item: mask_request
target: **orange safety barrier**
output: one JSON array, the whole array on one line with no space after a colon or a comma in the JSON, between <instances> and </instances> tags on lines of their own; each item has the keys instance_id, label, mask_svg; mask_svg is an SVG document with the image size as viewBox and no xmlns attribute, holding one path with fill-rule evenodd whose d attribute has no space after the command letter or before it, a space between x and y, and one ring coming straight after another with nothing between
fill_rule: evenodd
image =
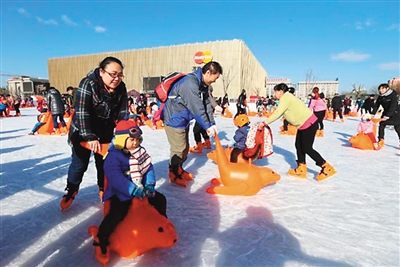
<instances>
[{"instance_id":1,"label":"orange safety barrier","mask_svg":"<svg viewBox=\"0 0 400 267\"><path fill-rule=\"evenodd\" d=\"M228 159L219 140L218 136L215 136L216 153L220 178L215 178L210 181L213 186L206 189L206 192L212 194L235 195L251 196L257 194L261 189L263 187L269 184L275 183L280 180L280 175L268 168L254 165L249 161L248 163L231 163Z\"/></svg>"}]
</instances>

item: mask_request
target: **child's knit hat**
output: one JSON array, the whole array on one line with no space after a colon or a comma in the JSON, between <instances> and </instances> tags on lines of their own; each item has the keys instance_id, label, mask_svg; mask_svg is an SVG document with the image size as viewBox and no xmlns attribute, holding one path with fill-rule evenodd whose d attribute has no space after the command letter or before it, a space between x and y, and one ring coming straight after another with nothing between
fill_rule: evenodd
<instances>
[{"instance_id":1,"label":"child's knit hat","mask_svg":"<svg viewBox=\"0 0 400 267\"><path fill-rule=\"evenodd\" d=\"M371 120L372 116L370 115L372 114L366 113L362 115L362 120L364 121Z\"/></svg>"},{"instance_id":2,"label":"child's knit hat","mask_svg":"<svg viewBox=\"0 0 400 267\"><path fill-rule=\"evenodd\" d=\"M116 126L114 134L115 137L113 141L114 147L118 149L123 149L125 146L126 139L130 137L137 137L143 134L141 130L134 121L130 120L120 120Z\"/></svg>"}]
</instances>

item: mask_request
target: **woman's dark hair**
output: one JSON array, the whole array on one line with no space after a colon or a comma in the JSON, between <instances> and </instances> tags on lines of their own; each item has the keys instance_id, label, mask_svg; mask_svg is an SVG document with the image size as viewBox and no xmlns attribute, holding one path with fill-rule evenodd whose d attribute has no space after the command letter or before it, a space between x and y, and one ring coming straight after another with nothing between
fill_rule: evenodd
<instances>
[{"instance_id":1,"label":"woman's dark hair","mask_svg":"<svg viewBox=\"0 0 400 267\"><path fill-rule=\"evenodd\" d=\"M119 64L123 69L124 67L122 63L119 59L118 59L114 57L110 56L105 58L99 63L99 67L102 69L103 69L109 64L113 62Z\"/></svg>"},{"instance_id":2,"label":"woman's dark hair","mask_svg":"<svg viewBox=\"0 0 400 267\"><path fill-rule=\"evenodd\" d=\"M383 83L379 85L378 88L379 90L382 86L382 88L389 88L389 84L385 83Z\"/></svg>"},{"instance_id":3,"label":"woman's dark hair","mask_svg":"<svg viewBox=\"0 0 400 267\"><path fill-rule=\"evenodd\" d=\"M294 94L295 92L295 88L293 87L289 87L288 90L291 94Z\"/></svg>"},{"instance_id":4,"label":"woman's dark hair","mask_svg":"<svg viewBox=\"0 0 400 267\"><path fill-rule=\"evenodd\" d=\"M209 69L211 74L216 74L218 73L222 75L223 74L223 70L221 66L218 62L214 61L211 61L207 63L202 67L202 73L205 74Z\"/></svg>"},{"instance_id":5,"label":"woman's dark hair","mask_svg":"<svg viewBox=\"0 0 400 267\"><path fill-rule=\"evenodd\" d=\"M274 86L274 91L282 91L286 92L290 89L289 88L285 83L281 83L279 84L278 84Z\"/></svg>"}]
</instances>

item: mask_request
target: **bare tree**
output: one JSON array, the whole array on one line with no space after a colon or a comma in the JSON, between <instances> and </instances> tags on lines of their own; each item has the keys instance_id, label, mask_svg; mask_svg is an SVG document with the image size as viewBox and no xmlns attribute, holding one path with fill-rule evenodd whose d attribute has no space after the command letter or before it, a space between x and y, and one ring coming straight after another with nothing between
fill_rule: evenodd
<instances>
[{"instance_id":1,"label":"bare tree","mask_svg":"<svg viewBox=\"0 0 400 267\"><path fill-rule=\"evenodd\" d=\"M315 86L316 82L316 77L314 75L312 70L308 70L306 74L305 84L306 90L309 93L311 93L314 86Z\"/></svg>"},{"instance_id":2,"label":"bare tree","mask_svg":"<svg viewBox=\"0 0 400 267\"><path fill-rule=\"evenodd\" d=\"M357 98L361 95L362 95L366 94L366 90L365 92L364 85L362 84L358 85L358 88L353 82L352 87L353 89L351 93L355 95L356 99Z\"/></svg>"},{"instance_id":3,"label":"bare tree","mask_svg":"<svg viewBox=\"0 0 400 267\"><path fill-rule=\"evenodd\" d=\"M232 81L237 74L237 72L234 73L233 70L233 66L234 68L233 64L229 69L230 70L224 70L223 76L222 74L221 77L223 84L223 88L224 94L226 94L229 88L229 86Z\"/></svg>"}]
</instances>

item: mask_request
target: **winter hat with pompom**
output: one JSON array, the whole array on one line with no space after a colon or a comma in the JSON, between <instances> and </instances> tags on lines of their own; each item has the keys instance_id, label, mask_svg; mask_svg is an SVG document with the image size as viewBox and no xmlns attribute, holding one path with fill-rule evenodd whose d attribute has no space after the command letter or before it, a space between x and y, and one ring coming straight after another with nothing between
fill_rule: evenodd
<instances>
[{"instance_id":1,"label":"winter hat with pompom","mask_svg":"<svg viewBox=\"0 0 400 267\"><path fill-rule=\"evenodd\" d=\"M126 139L130 137L137 137L143 134L141 130L133 120L120 120L116 126L114 134L115 137L113 141L114 147L118 149L124 149L125 145Z\"/></svg>"},{"instance_id":2,"label":"winter hat with pompom","mask_svg":"<svg viewBox=\"0 0 400 267\"><path fill-rule=\"evenodd\" d=\"M371 120L372 116L370 115L372 114L366 113L363 115L362 116L362 120L367 121L367 120Z\"/></svg>"}]
</instances>

